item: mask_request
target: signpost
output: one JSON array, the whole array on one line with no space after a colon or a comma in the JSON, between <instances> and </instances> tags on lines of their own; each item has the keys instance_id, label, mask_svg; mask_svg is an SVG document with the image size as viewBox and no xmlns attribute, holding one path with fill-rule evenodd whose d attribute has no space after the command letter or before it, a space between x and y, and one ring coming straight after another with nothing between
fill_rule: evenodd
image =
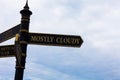
<instances>
[{"instance_id":1,"label":"signpost","mask_svg":"<svg viewBox=\"0 0 120 80\"><path fill-rule=\"evenodd\" d=\"M15 49L14 45L7 45L3 46L0 46L0 58L10 57L14 57L15 55Z\"/></svg>"},{"instance_id":2,"label":"signpost","mask_svg":"<svg viewBox=\"0 0 120 80\"><path fill-rule=\"evenodd\" d=\"M0 57L11 57L15 56L16 58L16 64L15 79L13 80L23 80L23 76L25 67L27 51L27 45L29 44L40 45L57 46L74 47L81 47L81 46L83 42L82 38L80 36L76 35L70 35L54 34L37 33L29 33L29 28L30 16L32 13L29 9L28 4L28 0L26 0L26 4L23 10L20 11L22 17L21 19L21 23L18 25L0 34L0 43L5 41L16 36L15 45L12 45L0 46Z\"/></svg>"},{"instance_id":3,"label":"signpost","mask_svg":"<svg viewBox=\"0 0 120 80\"><path fill-rule=\"evenodd\" d=\"M28 44L45 45L55 46L59 46L74 47L80 47L83 42L83 41L80 36L72 35L64 35L54 34L50 34L36 33L29 33L28 42Z\"/></svg>"},{"instance_id":4,"label":"signpost","mask_svg":"<svg viewBox=\"0 0 120 80\"><path fill-rule=\"evenodd\" d=\"M15 37L16 34L19 33L20 28L20 24L18 25L17 25L14 27L0 34L0 43L5 41L11 38Z\"/></svg>"}]
</instances>

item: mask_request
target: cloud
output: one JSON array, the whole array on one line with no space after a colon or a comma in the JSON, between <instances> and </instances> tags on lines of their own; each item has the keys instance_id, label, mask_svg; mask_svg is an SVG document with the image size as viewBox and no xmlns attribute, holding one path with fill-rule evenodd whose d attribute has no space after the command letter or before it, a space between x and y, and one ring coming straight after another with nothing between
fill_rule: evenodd
<instances>
[{"instance_id":1,"label":"cloud","mask_svg":"<svg viewBox=\"0 0 120 80\"><path fill-rule=\"evenodd\" d=\"M31 44L28 48L27 64L25 72L25 80L118 80L120 75L119 60L120 59L119 54L119 46L120 40L119 35L120 37L119 25L120 15L119 17L120 11L119 6L119 0L85 0L33 0L29 0L30 10L32 10L33 14L31 17L30 30L30 32L34 32L60 34L74 34L81 35L84 41L83 45L80 49L59 47L45 46L31 46ZM0 17L0 33L4 30L8 29L17 24L20 22L20 16L19 12L22 8L23 10L24 1L25 0L22 0L23 2L14 0L12 1L4 1L2 0L0 4L5 7L4 8L0 7L1 12ZM2 64L1 68L9 68L3 65L3 63L10 65L11 61L7 62L8 60L5 59L0 62L0 64ZM1 80L9 80L5 78L6 77L0 77ZM6 42L8 44L12 42L14 43L14 40ZM4 76L8 75L11 71L7 74L3 73L5 74L0 73ZM15 3L16 1L16 4L12 4ZM13 64L12 66L9 67L13 67Z\"/></svg>"},{"instance_id":2,"label":"cloud","mask_svg":"<svg viewBox=\"0 0 120 80\"><path fill-rule=\"evenodd\" d=\"M28 74L26 76L31 79L34 80L32 79L39 80L37 79L44 80L57 80L55 79L60 80L74 80L72 79L81 80L75 76L67 74L57 70L58 69L51 68L40 64L34 63L29 63L29 67L31 65L32 66L30 69L30 67L28 68L29 72L25 73ZM33 74L29 74L29 73L33 73ZM35 72L37 74L34 74ZM34 67L35 68L31 68L33 67Z\"/></svg>"},{"instance_id":3,"label":"cloud","mask_svg":"<svg viewBox=\"0 0 120 80\"><path fill-rule=\"evenodd\" d=\"M0 66L1 64L0 69L0 80L13 80L15 72L15 58L0 58Z\"/></svg>"}]
</instances>

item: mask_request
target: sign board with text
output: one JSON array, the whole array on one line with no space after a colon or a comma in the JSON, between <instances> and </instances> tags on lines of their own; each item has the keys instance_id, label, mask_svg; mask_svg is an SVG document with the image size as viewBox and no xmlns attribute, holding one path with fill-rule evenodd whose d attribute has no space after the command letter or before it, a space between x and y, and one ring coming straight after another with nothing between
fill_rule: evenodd
<instances>
[{"instance_id":1,"label":"sign board with text","mask_svg":"<svg viewBox=\"0 0 120 80\"><path fill-rule=\"evenodd\" d=\"M64 35L50 34L36 33L29 33L28 43L31 44L46 45L59 46L74 47L80 47L83 42L83 41L80 36L68 35Z\"/></svg>"},{"instance_id":2,"label":"sign board with text","mask_svg":"<svg viewBox=\"0 0 120 80\"><path fill-rule=\"evenodd\" d=\"M0 57L14 57L15 55L15 49L14 45L6 45L4 46L0 46Z\"/></svg>"},{"instance_id":3,"label":"sign board with text","mask_svg":"<svg viewBox=\"0 0 120 80\"><path fill-rule=\"evenodd\" d=\"M19 33L20 28L20 24L18 25L17 25L14 27L0 34L0 43L14 37L17 33Z\"/></svg>"}]
</instances>

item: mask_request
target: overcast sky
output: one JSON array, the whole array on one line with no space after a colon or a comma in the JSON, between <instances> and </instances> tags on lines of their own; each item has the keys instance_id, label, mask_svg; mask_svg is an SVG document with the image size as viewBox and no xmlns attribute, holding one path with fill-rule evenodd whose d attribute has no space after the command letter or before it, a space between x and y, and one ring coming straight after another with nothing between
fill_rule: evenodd
<instances>
[{"instance_id":1,"label":"overcast sky","mask_svg":"<svg viewBox=\"0 0 120 80\"><path fill-rule=\"evenodd\" d=\"M62 34L77 35L81 36L84 41L84 42L80 48L60 47L54 46L32 45L28 45L26 67L24 75L24 80L120 80L120 51L119 53L120 47L120 0L29 0L29 4L30 10L34 13L31 15L30 26L30 32L43 33L58 34ZM25 4L25 0L0 0L0 33L4 32L6 30L11 28L20 23L21 17L20 13L19 13L23 8ZM0 80L12 80L14 79L15 69L15 59L14 57L12 58L1 58L0 61ZM0 45L14 44L14 39L13 39L4 43L0 43Z\"/></svg>"}]
</instances>

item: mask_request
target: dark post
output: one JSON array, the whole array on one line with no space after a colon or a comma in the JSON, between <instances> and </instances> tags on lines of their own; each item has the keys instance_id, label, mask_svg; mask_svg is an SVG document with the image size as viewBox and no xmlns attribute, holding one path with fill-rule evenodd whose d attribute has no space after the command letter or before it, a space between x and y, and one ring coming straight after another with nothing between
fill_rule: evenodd
<instances>
[{"instance_id":1,"label":"dark post","mask_svg":"<svg viewBox=\"0 0 120 80\"><path fill-rule=\"evenodd\" d=\"M26 4L23 10L20 11L22 17L21 20L21 26L19 36L19 40L16 40L16 44L15 42L16 48L16 54L17 52L16 57L16 69L15 76L15 80L23 80L23 76L25 67L26 58L27 44L28 40L29 26L30 16L32 13L29 9L28 4L28 0L27 0Z\"/></svg>"}]
</instances>

